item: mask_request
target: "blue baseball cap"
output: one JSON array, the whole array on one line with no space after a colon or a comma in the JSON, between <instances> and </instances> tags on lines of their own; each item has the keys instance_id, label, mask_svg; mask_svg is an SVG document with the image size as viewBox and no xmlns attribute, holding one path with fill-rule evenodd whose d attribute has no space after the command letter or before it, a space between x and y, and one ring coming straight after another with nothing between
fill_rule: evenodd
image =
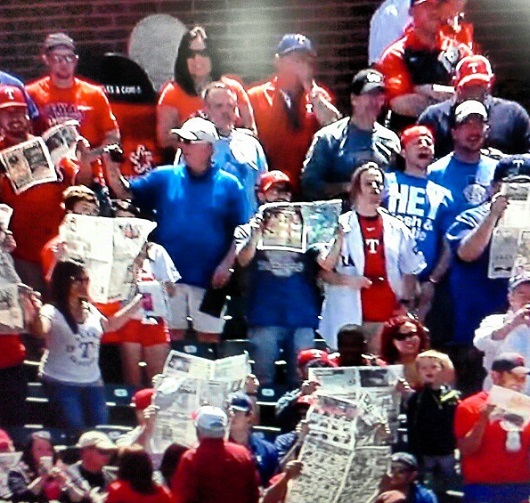
<instances>
[{"instance_id":1,"label":"blue baseball cap","mask_svg":"<svg viewBox=\"0 0 530 503\"><path fill-rule=\"evenodd\" d=\"M277 55L281 57L296 51L305 52L314 56L316 56L316 52L313 47L312 43L309 38L304 35L300 34L285 34L279 44L277 50Z\"/></svg>"},{"instance_id":2,"label":"blue baseball cap","mask_svg":"<svg viewBox=\"0 0 530 503\"><path fill-rule=\"evenodd\" d=\"M234 393L229 396L228 403L228 407L238 411L242 411L247 413L252 411L254 406L252 401L250 397L245 393L240 391Z\"/></svg>"},{"instance_id":3,"label":"blue baseball cap","mask_svg":"<svg viewBox=\"0 0 530 503\"><path fill-rule=\"evenodd\" d=\"M493 181L499 181L510 177L523 176L530 176L530 154L518 154L501 158L497 164L494 174Z\"/></svg>"}]
</instances>

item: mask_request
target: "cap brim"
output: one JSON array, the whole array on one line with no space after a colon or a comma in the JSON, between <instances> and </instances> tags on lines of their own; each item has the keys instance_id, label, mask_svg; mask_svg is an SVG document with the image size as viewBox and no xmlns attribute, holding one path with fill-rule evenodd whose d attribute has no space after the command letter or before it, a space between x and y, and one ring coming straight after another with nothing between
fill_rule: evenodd
<instances>
[{"instance_id":1,"label":"cap brim","mask_svg":"<svg viewBox=\"0 0 530 503\"><path fill-rule=\"evenodd\" d=\"M465 76L457 83L457 87L463 87L473 85L490 84L492 80L490 76L483 74L470 74L472 75Z\"/></svg>"},{"instance_id":2,"label":"cap brim","mask_svg":"<svg viewBox=\"0 0 530 503\"><path fill-rule=\"evenodd\" d=\"M302 47L293 47L295 48L290 48L276 54L280 57L290 54L294 52L303 52L313 57L314 57L318 56L314 50L310 50L306 48Z\"/></svg>"},{"instance_id":3,"label":"cap brim","mask_svg":"<svg viewBox=\"0 0 530 503\"><path fill-rule=\"evenodd\" d=\"M20 103L6 102L8 103L0 104L0 109L9 108L27 108L27 104L25 103Z\"/></svg>"},{"instance_id":4,"label":"cap brim","mask_svg":"<svg viewBox=\"0 0 530 503\"><path fill-rule=\"evenodd\" d=\"M361 90L360 94L365 94L371 92L375 90L379 90L385 93L386 89L386 88L384 83L371 83L369 82L365 84Z\"/></svg>"},{"instance_id":5,"label":"cap brim","mask_svg":"<svg viewBox=\"0 0 530 503\"><path fill-rule=\"evenodd\" d=\"M463 123L472 117L478 117L484 121L485 122L487 122L488 118L488 117L483 114L479 112L472 112L464 115L460 117L457 116L455 119L455 124L459 125Z\"/></svg>"},{"instance_id":6,"label":"cap brim","mask_svg":"<svg viewBox=\"0 0 530 503\"><path fill-rule=\"evenodd\" d=\"M530 375L530 368L519 366L521 367L516 367L510 371L513 373L521 375Z\"/></svg>"},{"instance_id":7,"label":"cap brim","mask_svg":"<svg viewBox=\"0 0 530 503\"><path fill-rule=\"evenodd\" d=\"M230 408L236 411L246 412L250 412L251 409L247 407L240 406L230 405Z\"/></svg>"},{"instance_id":8,"label":"cap brim","mask_svg":"<svg viewBox=\"0 0 530 503\"><path fill-rule=\"evenodd\" d=\"M189 131L188 131L181 129L172 129L171 128L170 133L186 140L193 141L197 141L197 138L195 134Z\"/></svg>"}]
</instances>

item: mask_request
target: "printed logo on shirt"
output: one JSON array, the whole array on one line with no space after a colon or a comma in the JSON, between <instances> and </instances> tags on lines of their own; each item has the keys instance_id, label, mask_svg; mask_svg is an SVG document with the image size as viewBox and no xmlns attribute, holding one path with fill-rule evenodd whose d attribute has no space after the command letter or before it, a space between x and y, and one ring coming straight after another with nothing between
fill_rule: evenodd
<instances>
[{"instance_id":1,"label":"printed logo on shirt","mask_svg":"<svg viewBox=\"0 0 530 503\"><path fill-rule=\"evenodd\" d=\"M488 195L486 187L476 183L472 183L465 187L463 191L463 194L466 201L473 205L479 205L486 201Z\"/></svg>"},{"instance_id":2,"label":"printed logo on shirt","mask_svg":"<svg viewBox=\"0 0 530 503\"><path fill-rule=\"evenodd\" d=\"M93 328L89 328L87 329L81 329L75 335L76 346L70 345L66 346L66 351L69 355L70 360L77 365L84 367L88 367L94 364L98 357L99 335L97 330Z\"/></svg>"},{"instance_id":3,"label":"printed logo on shirt","mask_svg":"<svg viewBox=\"0 0 530 503\"><path fill-rule=\"evenodd\" d=\"M433 223L435 219L441 204L445 198L445 194L441 191L437 190L428 191L423 187L419 187L402 184L394 183L389 186L388 195L388 211L399 219L412 231L414 238L420 241L424 241L429 233L433 231L434 227Z\"/></svg>"},{"instance_id":4,"label":"printed logo on shirt","mask_svg":"<svg viewBox=\"0 0 530 503\"><path fill-rule=\"evenodd\" d=\"M380 240L378 239L372 238L369 238L365 239L365 248L368 254L377 254L377 251L380 244Z\"/></svg>"},{"instance_id":5,"label":"printed logo on shirt","mask_svg":"<svg viewBox=\"0 0 530 503\"><path fill-rule=\"evenodd\" d=\"M81 123L87 111L92 110L92 107L84 106L80 106L70 103L62 103L51 103L45 106L43 116L45 116L49 126L60 124L68 120L75 120Z\"/></svg>"},{"instance_id":6,"label":"printed logo on shirt","mask_svg":"<svg viewBox=\"0 0 530 503\"><path fill-rule=\"evenodd\" d=\"M267 258L267 260L258 260L257 264L258 270L270 272L275 276L280 277L290 277L295 274L301 274L304 270L304 260L297 256L299 254L288 252L281 252L271 253L267 251L263 251L264 254Z\"/></svg>"}]
</instances>

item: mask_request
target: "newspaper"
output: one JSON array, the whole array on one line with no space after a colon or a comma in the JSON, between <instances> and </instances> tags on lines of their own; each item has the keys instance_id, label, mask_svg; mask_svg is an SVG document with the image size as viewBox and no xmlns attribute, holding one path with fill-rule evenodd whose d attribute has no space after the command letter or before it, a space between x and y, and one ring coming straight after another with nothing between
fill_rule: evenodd
<instances>
[{"instance_id":1,"label":"newspaper","mask_svg":"<svg viewBox=\"0 0 530 503\"><path fill-rule=\"evenodd\" d=\"M168 303L166 291L163 284L158 281L155 280L151 281L141 281L137 283L138 289L142 296L142 308L144 317L157 317L167 319L168 317Z\"/></svg>"},{"instance_id":2,"label":"newspaper","mask_svg":"<svg viewBox=\"0 0 530 503\"><path fill-rule=\"evenodd\" d=\"M169 354L164 367L163 378L157 383L154 403L159 409L157 415L153 441L153 452L158 453L164 452L169 445L174 442L187 446L193 446L197 441L193 417L201 405L208 404L224 408L228 395L243 388L247 376L250 372L250 366L247 353L213 361L179 352L173 351Z\"/></svg>"},{"instance_id":3,"label":"newspaper","mask_svg":"<svg viewBox=\"0 0 530 503\"><path fill-rule=\"evenodd\" d=\"M9 225L13 213L13 209L9 206L5 204L0 204L0 229L5 230L9 229Z\"/></svg>"},{"instance_id":4,"label":"newspaper","mask_svg":"<svg viewBox=\"0 0 530 503\"><path fill-rule=\"evenodd\" d=\"M0 453L0 500L9 501L11 500L11 492L8 486L8 476L9 472L20 460L22 453L20 452L15 452L11 453Z\"/></svg>"},{"instance_id":5,"label":"newspaper","mask_svg":"<svg viewBox=\"0 0 530 503\"><path fill-rule=\"evenodd\" d=\"M318 393L322 393L348 399L363 405L363 414L362 419L358 424L358 436L364 444L379 444L377 425L387 425L390 431L390 437L384 440L388 442L396 438L401 401L401 395L396 390L396 384L403 376L403 365L391 365L386 367L371 366L363 367L309 368L309 379L318 381L320 385Z\"/></svg>"},{"instance_id":6,"label":"newspaper","mask_svg":"<svg viewBox=\"0 0 530 503\"><path fill-rule=\"evenodd\" d=\"M264 225L264 230L257 246L258 249L293 251L303 253L311 246L330 242L334 236L337 226L342 204L340 200L320 201L309 203L271 203L264 205L261 209Z\"/></svg>"},{"instance_id":7,"label":"newspaper","mask_svg":"<svg viewBox=\"0 0 530 503\"><path fill-rule=\"evenodd\" d=\"M492 235L488 273L488 277L492 279L508 278L525 273L530 273L530 178L524 177L517 177L514 181L504 182L501 186L500 193L506 196L509 203Z\"/></svg>"},{"instance_id":8,"label":"newspaper","mask_svg":"<svg viewBox=\"0 0 530 503\"><path fill-rule=\"evenodd\" d=\"M23 304L23 297L33 290L22 284L19 276L15 269L14 262L10 254L0 250L0 334L11 334L24 332L25 326Z\"/></svg>"},{"instance_id":9,"label":"newspaper","mask_svg":"<svg viewBox=\"0 0 530 503\"><path fill-rule=\"evenodd\" d=\"M299 458L304 464L304 468L300 476L290 482L287 503L324 502L338 503L365 502L375 492L387 468L390 454L390 446L358 446L359 435L358 430L359 422L365 413L363 404L347 399L320 394L316 404L311 407L308 413L309 432L304 441Z\"/></svg>"},{"instance_id":10,"label":"newspaper","mask_svg":"<svg viewBox=\"0 0 530 503\"><path fill-rule=\"evenodd\" d=\"M58 177L47 147L41 137L35 137L35 138L0 151L0 160L4 166L6 175L11 184L14 192L18 195L39 184L58 181Z\"/></svg>"},{"instance_id":11,"label":"newspaper","mask_svg":"<svg viewBox=\"0 0 530 503\"><path fill-rule=\"evenodd\" d=\"M488 402L496 406L496 410L490 415L491 419L499 418L506 422L510 423L519 428L526 426L530 421L530 396L509 389L494 385L489 392Z\"/></svg>"},{"instance_id":12,"label":"newspaper","mask_svg":"<svg viewBox=\"0 0 530 503\"><path fill-rule=\"evenodd\" d=\"M90 286L90 294L93 302L104 303L128 299L135 286L134 260L138 255L146 241L149 234L156 226L155 222L134 218L111 218L69 214L61 225L59 231L60 238L66 243L66 258L83 262L87 268L91 279Z\"/></svg>"},{"instance_id":13,"label":"newspaper","mask_svg":"<svg viewBox=\"0 0 530 503\"><path fill-rule=\"evenodd\" d=\"M76 151L77 141L80 136L78 130L79 122L74 120L69 120L61 124L52 127L43 133L42 137L48 149L53 165L57 167L60 161L65 157L72 158L76 158Z\"/></svg>"}]
</instances>

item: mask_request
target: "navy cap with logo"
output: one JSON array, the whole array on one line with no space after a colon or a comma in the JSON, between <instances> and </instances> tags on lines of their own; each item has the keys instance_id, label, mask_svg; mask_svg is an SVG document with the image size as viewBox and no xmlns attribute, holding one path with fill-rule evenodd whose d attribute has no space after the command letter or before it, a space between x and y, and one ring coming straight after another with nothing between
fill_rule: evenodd
<instances>
[{"instance_id":1,"label":"navy cap with logo","mask_svg":"<svg viewBox=\"0 0 530 503\"><path fill-rule=\"evenodd\" d=\"M301 52L305 52L313 56L316 56L316 52L310 39L304 35L300 34L291 34L293 33L284 35L279 44L277 50L277 55L281 57L293 52L297 51Z\"/></svg>"},{"instance_id":2,"label":"navy cap with logo","mask_svg":"<svg viewBox=\"0 0 530 503\"><path fill-rule=\"evenodd\" d=\"M359 95L376 90L384 91L385 89L384 75L379 71L372 69L365 69L358 72L353 78L350 88L350 92L355 95Z\"/></svg>"},{"instance_id":3,"label":"navy cap with logo","mask_svg":"<svg viewBox=\"0 0 530 503\"><path fill-rule=\"evenodd\" d=\"M530 176L530 154L518 154L516 155L507 156L500 159L495 169L493 180L494 182L504 180L502 179L520 176Z\"/></svg>"}]
</instances>

